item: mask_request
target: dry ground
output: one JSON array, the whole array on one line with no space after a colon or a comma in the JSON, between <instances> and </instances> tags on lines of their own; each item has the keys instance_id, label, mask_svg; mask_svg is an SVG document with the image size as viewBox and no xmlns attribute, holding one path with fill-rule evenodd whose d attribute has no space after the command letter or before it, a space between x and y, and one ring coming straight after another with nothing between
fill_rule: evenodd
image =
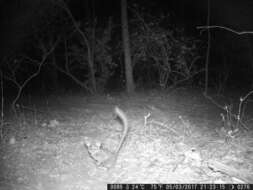
<instances>
[{"instance_id":1,"label":"dry ground","mask_svg":"<svg viewBox=\"0 0 253 190\"><path fill-rule=\"evenodd\" d=\"M253 183L253 129L250 120L246 122L248 130L241 128L236 136L228 136L228 130L221 120L220 113L224 112L213 104L198 91L181 89L171 92L142 92L130 97L120 94L91 97L74 95L62 97L53 96L46 99L23 101L19 111L19 117L8 117L4 126L4 138L1 143L0 158L0 189L7 190L95 190L106 189L106 183ZM108 170L98 165L99 160L104 158L93 158L92 151L102 151L102 146L111 151L115 150L121 134L122 126L115 116L112 109L116 106L120 107L127 115L130 126L130 131L113 168ZM245 111L248 119L252 118L252 106L249 102ZM227 104L228 98L213 98L223 105Z\"/></svg>"}]
</instances>

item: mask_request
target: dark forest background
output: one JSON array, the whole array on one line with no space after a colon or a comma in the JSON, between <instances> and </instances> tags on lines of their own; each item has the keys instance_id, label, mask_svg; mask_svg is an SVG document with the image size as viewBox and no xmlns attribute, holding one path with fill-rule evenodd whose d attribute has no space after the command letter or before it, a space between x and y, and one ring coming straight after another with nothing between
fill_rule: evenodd
<instances>
[{"instance_id":1,"label":"dark forest background","mask_svg":"<svg viewBox=\"0 0 253 190\"><path fill-rule=\"evenodd\" d=\"M0 21L1 25L0 36L1 43L0 47L1 69L7 94L16 93L16 83L22 84L30 76L35 73L41 60L46 59L39 73L21 89L28 93L42 92L47 93L80 89L88 93L90 89L89 72L87 65L87 49L82 41L82 34L75 29L76 25L85 34L93 52L95 66L94 70L99 91L103 92L109 90L123 90L125 83L121 44L120 11L120 1L114 0L99 1L85 0L65 1L65 8L70 11L74 19L73 22L62 6L60 1L46 0L0 1ZM192 85L198 87L203 87L207 45L207 30L199 30L197 26L207 26L208 1L199 0L195 1L174 0L170 1L161 0L153 1L144 1L128 0L130 38L131 42L134 77L137 88L166 88L182 85ZM209 64L209 87L221 92L227 89L248 88L252 87L253 61L253 34L240 35L220 28L210 29L211 34ZM253 2L249 1L211 0L210 5L210 25L225 26L237 31L253 31ZM57 40L57 44L49 56L47 53ZM68 60L68 68L66 68L66 60Z\"/></svg>"}]
</instances>

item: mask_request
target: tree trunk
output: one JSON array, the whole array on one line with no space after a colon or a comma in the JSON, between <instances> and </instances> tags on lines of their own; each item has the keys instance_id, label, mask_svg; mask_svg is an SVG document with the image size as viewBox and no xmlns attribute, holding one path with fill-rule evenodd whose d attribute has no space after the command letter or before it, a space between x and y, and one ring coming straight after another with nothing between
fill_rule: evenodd
<instances>
[{"instance_id":1,"label":"tree trunk","mask_svg":"<svg viewBox=\"0 0 253 190\"><path fill-rule=\"evenodd\" d=\"M88 48L88 60L90 68L91 81L92 85L92 89L93 93L97 93L97 83L95 73L95 61L94 63L95 44L96 36L95 38L96 23L94 10L95 6L94 1L92 1L92 6L91 15L92 21L93 19L92 27L91 42L87 42L91 44L87 44Z\"/></svg>"},{"instance_id":2,"label":"tree trunk","mask_svg":"<svg viewBox=\"0 0 253 190\"><path fill-rule=\"evenodd\" d=\"M49 77L48 77L51 82L50 90L53 90L51 91L58 92L56 91L60 90L60 85L58 71L55 67L51 66L56 64L56 59L55 52L53 52L52 55L52 62L54 62L50 65L49 70Z\"/></svg>"},{"instance_id":3,"label":"tree trunk","mask_svg":"<svg viewBox=\"0 0 253 190\"><path fill-rule=\"evenodd\" d=\"M122 34L123 44L124 54L125 68L126 86L127 93L130 94L134 92L135 85L134 84L133 75L133 71L131 62L130 43L128 27L127 7L127 0L121 0L121 14L122 30Z\"/></svg>"},{"instance_id":4,"label":"tree trunk","mask_svg":"<svg viewBox=\"0 0 253 190\"><path fill-rule=\"evenodd\" d=\"M248 53L248 58L249 66L251 70L251 74L253 75L253 43L252 36L247 36L244 41L248 50L247 55ZM253 87L253 83L252 76L249 75L249 76L251 79L251 88Z\"/></svg>"},{"instance_id":5,"label":"tree trunk","mask_svg":"<svg viewBox=\"0 0 253 190\"><path fill-rule=\"evenodd\" d=\"M91 90L92 93L96 93L97 91L97 87L95 74L94 65L93 53L91 49L91 47L88 47L88 62L90 73L92 89ZM89 46L91 45L87 45Z\"/></svg>"}]
</instances>

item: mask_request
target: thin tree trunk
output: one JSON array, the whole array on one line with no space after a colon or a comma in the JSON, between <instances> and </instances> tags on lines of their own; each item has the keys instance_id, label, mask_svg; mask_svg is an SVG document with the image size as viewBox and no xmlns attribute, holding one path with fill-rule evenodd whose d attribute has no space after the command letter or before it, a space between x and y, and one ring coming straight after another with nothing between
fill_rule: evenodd
<instances>
[{"instance_id":1,"label":"thin tree trunk","mask_svg":"<svg viewBox=\"0 0 253 190\"><path fill-rule=\"evenodd\" d=\"M133 72L131 60L130 41L129 36L128 25L127 6L127 0L121 0L121 14L122 30L122 34L123 44L124 54L125 68L126 86L127 93L130 94L134 92L135 87L133 77Z\"/></svg>"},{"instance_id":2,"label":"thin tree trunk","mask_svg":"<svg viewBox=\"0 0 253 190\"><path fill-rule=\"evenodd\" d=\"M209 60L210 56L211 42L211 34L210 29L207 30L208 34L207 34L208 36L208 40L207 38L208 42L207 51L205 63L205 85L204 94L206 95L208 94L209 80ZM207 10L208 8L207 12L208 16L207 14L207 26L211 25L210 24L210 0L208 0L207 3Z\"/></svg>"},{"instance_id":3,"label":"thin tree trunk","mask_svg":"<svg viewBox=\"0 0 253 190\"><path fill-rule=\"evenodd\" d=\"M51 67L48 69L50 69L49 73L51 82L52 82L51 87L52 89L50 89L51 91L53 88L54 92L55 92L59 90L60 86L59 83L60 85L59 79L58 70L53 67L52 65L55 65L56 63L56 56L54 51L52 54L52 62L53 62L51 66L50 64Z\"/></svg>"},{"instance_id":4,"label":"thin tree trunk","mask_svg":"<svg viewBox=\"0 0 253 190\"><path fill-rule=\"evenodd\" d=\"M88 50L88 62L90 73L91 81L92 89L92 93L96 93L97 91L97 87L95 75L94 65L93 54L89 43L88 47L89 45Z\"/></svg>"},{"instance_id":5,"label":"thin tree trunk","mask_svg":"<svg viewBox=\"0 0 253 190\"><path fill-rule=\"evenodd\" d=\"M253 74L253 41L251 37L249 36L247 37L246 37L244 41L248 50L248 58L249 66L251 70L251 74ZM251 88L253 87L253 83L252 76L250 77L251 79Z\"/></svg>"}]
</instances>

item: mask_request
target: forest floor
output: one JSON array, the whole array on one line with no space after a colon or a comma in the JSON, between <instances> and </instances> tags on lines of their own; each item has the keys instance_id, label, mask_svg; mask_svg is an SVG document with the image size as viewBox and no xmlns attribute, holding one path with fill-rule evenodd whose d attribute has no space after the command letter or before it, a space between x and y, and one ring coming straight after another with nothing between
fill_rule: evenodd
<instances>
[{"instance_id":1,"label":"forest floor","mask_svg":"<svg viewBox=\"0 0 253 190\"><path fill-rule=\"evenodd\" d=\"M221 112L226 116L226 112L217 106L197 90L179 89L169 92L152 91L146 92L140 92L130 97L119 93L109 95L88 96L76 95L52 96L45 99L35 99L23 100L18 109L18 116L6 116L5 122L1 127L3 131L3 137L0 147L0 189L7 190L101 190L106 189L108 183L170 183L205 183L220 184L231 183L242 184L253 183L253 108L253 102L247 101L244 111L243 126L222 121ZM114 109L116 105L126 113L130 129L115 164L112 168L105 168L99 164L105 157L110 158L104 150L115 151L122 132L123 125L115 116ZM223 106L233 103L232 113L237 113L238 109L239 97L234 99L226 97L210 95L214 101Z\"/></svg>"}]
</instances>

